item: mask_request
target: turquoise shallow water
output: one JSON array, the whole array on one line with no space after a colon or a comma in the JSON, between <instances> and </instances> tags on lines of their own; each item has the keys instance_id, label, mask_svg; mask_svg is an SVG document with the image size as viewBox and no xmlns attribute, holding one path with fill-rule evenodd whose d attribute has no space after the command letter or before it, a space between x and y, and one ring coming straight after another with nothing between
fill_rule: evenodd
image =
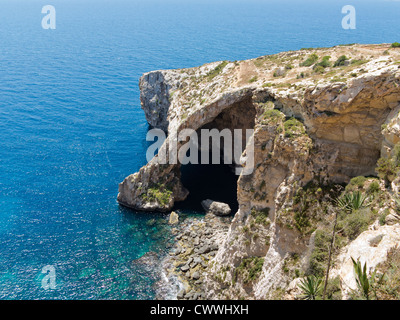
<instances>
[{"instance_id":1,"label":"turquoise shallow water","mask_svg":"<svg viewBox=\"0 0 400 320\"><path fill-rule=\"evenodd\" d=\"M354 1L357 11L357 29L344 31L341 27L341 7L347 3L343 1L248 1L138 1L134 0L98 1L56 0L48 2L55 6L57 14L57 30L42 30L41 25L43 1L34 0L0 0L0 295L0 299L154 299L153 284L158 274L145 273L130 262L149 251L165 250L170 242L170 234L163 215L148 213L137 213L120 207L116 202L118 183L145 164L145 136L148 129L139 101L138 79L142 73L157 69L189 67L217 60L240 60L278 52L316 46L330 46L342 43L374 43L399 41L400 1ZM41 286L42 266L53 265L56 271L56 290L45 291ZM200 198L192 197L196 203Z\"/></svg>"}]
</instances>

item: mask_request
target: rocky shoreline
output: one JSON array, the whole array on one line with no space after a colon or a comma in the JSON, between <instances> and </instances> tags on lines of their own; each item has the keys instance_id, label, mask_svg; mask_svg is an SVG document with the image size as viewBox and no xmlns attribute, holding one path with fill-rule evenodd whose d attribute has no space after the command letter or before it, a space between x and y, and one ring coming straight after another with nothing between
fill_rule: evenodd
<instances>
[{"instance_id":1,"label":"rocky shoreline","mask_svg":"<svg viewBox=\"0 0 400 320\"><path fill-rule=\"evenodd\" d=\"M202 219L194 218L188 218L176 225L172 231L175 236L175 244L167 257L162 262L162 275L161 279L157 284L157 292L156 299L161 300L167 299L190 300L197 300L206 299L206 294L204 290L204 278L208 268L209 262L213 259L227 234L233 216L220 217L208 212Z\"/></svg>"},{"instance_id":2,"label":"rocky shoreline","mask_svg":"<svg viewBox=\"0 0 400 320\"><path fill-rule=\"evenodd\" d=\"M241 145L242 160L234 166L251 164L254 169L250 174L240 174L237 180L236 197L239 209L234 219L223 224L223 218L208 215L196 221L182 221L172 225L176 244L169 256L157 265L157 271L161 268L166 288L175 287L167 296L160 293L158 297L168 299L270 299L282 297L292 280L309 275L322 277L328 264L328 246L323 242L332 235L332 221L337 221L335 213L343 209L336 204L339 199L377 199L375 205L361 205L350 214L339 218L348 231L341 231L342 240L340 250L348 250L356 237L378 218L381 224L390 210L400 211L396 201L400 178L400 50L390 44L356 44L327 48L309 48L270 55L242 61L222 61L187 69L153 71L142 76L140 82L142 108L151 127L166 129L168 135L157 155L137 172L128 176L119 185L118 202L138 210L171 212L176 203L184 201L191 190L185 188L181 164L174 161L164 163L165 155L171 146L183 147L185 143L175 137L186 128L199 132L204 129L221 130L254 130L249 143ZM347 256L334 267L353 279L352 260ZM379 255L374 251L367 262L369 267L386 260L386 254ZM205 201L206 211L229 212L222 207ZM340 277L338 283L342 296L346 296L344 285L356 290L355 281L347 285ZM330 192L335 185L347 185L342 195ZM385 209L378 217L378 209Z\"/></svg>"}]
</instances>

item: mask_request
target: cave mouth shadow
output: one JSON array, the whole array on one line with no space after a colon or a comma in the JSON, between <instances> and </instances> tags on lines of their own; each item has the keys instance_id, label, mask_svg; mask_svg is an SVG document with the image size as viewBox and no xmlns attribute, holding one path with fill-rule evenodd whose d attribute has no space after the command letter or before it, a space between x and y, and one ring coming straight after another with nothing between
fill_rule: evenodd
<instances>
[{"instance_id":1,"label":"cave mouth shadow","mask_svg":"<svg viewBox=\"0 0 400 320\"><path fill-rule=\"evenodd\" d=\"M200 202L207 199L227 203L231 208L233 216L238 211L237 190L237 184L239 176L235 174L235 168L238 167L233 156L233 164L224 164L224 144L228 142L222 138L220 148L221 164L189 164L181 166L181 180L186 189L190 192L185 201L176 203L175 208L179 209L205 213ZM241 143L240 145L242 153L246 146L246 129L254 129L255 125L256 109L251 96L235 103L225 109L214 118L197 129L197 136L201 137L201 129L216 129L221 132L227 128L232 134L235 129L242 129ZM209 159L208 163L212 163L211 158L211 154L212 146L210 145L208 150L209 154ZM232 145L230 151L234 150L235 144L234 139L231 140ZM198 159L201 159L199 150ZM199 141L201 145L201 139Z\"/></svg>"},{"instance_id":2,"label":"cave mouth shadow","mask_svg":"<svg viewBox=\"0 0 400 320\"><path fill-rule=\"evenodd\" d=\"M232 215L236 213L238 209L237 194L237 181L239 176L235 175L233 166L225 164L190 164L181 166L181 180L183 184L190 192L186 200L176 203L174 209L178 209L186 211L199 212L204 213L204 209L201 205L201 201L208 199L215 201L223 202L228 204L232 210Z\"/></svg>"}]
</instances>

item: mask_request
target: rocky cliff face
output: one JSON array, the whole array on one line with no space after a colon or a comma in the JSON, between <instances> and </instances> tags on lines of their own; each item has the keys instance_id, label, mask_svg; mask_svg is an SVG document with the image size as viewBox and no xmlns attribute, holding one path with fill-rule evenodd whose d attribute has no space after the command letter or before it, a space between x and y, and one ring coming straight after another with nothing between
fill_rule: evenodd
<instances>
[{"instance_id":1,"label":"rocky cliff face","mask_svg":"<svg viewBox=\"0 0 400 320\"><path fill-rule=\"evenodd\" d=\"M283 287L289 282L284 270L289 257L298 256L305 268L312 238L311 233L303 233L293 227L293 197L301 187L316 181L322 186L334 183L347 183L352 177L374 175L378 158L390 155L394 146L400 141L399 117L400 103L400 50L390 49L388 45L353 45L282 53L239 62L218 62L190 69L149 72L140 79L142 108L150 125L168 131L168 136L161 150L176 142L175 134L186 128L197 130L204 128L254 129L254 171L249 175L241 175L238 180L237 195L239 206L226 237L215 258L207 277L209 298L243 297L261 299L270 297L276 288ZM118 200L121 204L140 210L168 211L172 209L176 201L183 201L189 192L180 181L180 164L160 164L156 157L136 173L129 176L120 184ZM250 278L241 267L246 262L248 269L262 261L262 266L257 279ZM214 274L225 272L224 281L215 281ZM247 150L243 147L244 157Z\"/></svg>"}]
</instances>

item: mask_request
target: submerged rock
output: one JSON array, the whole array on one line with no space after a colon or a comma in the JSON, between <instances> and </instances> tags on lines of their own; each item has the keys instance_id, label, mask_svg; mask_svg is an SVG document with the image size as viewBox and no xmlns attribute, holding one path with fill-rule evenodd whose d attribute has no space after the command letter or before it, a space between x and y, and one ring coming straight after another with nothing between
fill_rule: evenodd
<instances>
[{"instance_id":1,"label":"submerged rock","mask_svg":"<svg viewBox=\"0 0 400 320\"><path fill-rule=\"evenodd\" d=\"M146 274L153 274L155 270L159 268L160 266L160 255L155 252L150 251L146 253L137 259L136 259L132 261L132 267L136 270L140 270L140 272L142 272Z\"/></svg>"},{"instance_id":2,"label":"submerged rock","mask_svg":"<svg viewBox=\"0 0 400 320\"><path fill-rule=\"evenodd\" d=\"M208 200L203 200L201 203L203 208L208 212L212 213L217 216L226 216L230 214L231 213L231 209L228 204L207 199Z\"/></svg>"}]
</instances>

